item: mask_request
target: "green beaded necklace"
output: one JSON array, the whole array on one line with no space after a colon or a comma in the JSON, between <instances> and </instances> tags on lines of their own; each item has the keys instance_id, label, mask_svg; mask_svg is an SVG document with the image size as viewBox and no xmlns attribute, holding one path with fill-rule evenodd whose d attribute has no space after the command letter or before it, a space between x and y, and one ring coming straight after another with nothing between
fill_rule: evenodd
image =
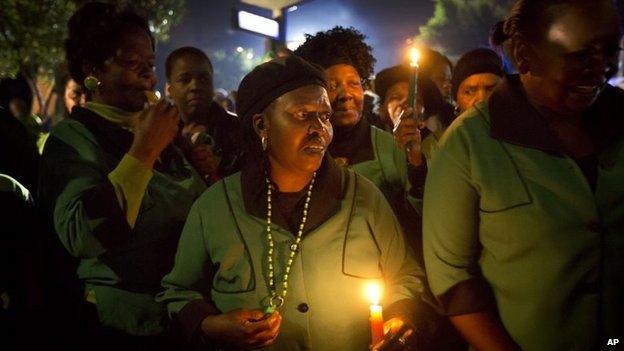
<instances>
[{"instance_id":1,"label":"green beaded necklace","mask_svg":"<svg viewBox=\"0 0 624 351\"><path fill-rule=\"evenodd\" d=\"M269 297L269 306L265 309L265 313L271 313L276 309L280 308L284 303L288 290L288 280L291 267L295 256L298 251L306 221L314 183L315 183L316 172L315 171L308 187L307 193L303 210L303 216L294 242L290 247L290 251L282 280L283 286L281 293L278 293L275 283L274 264L273 266L274 243L271 226L272 210L272 185L268 177L266 178L267 190L267 229L266 229L268 245L268 259Z\"/></svg>"}]
</instances>

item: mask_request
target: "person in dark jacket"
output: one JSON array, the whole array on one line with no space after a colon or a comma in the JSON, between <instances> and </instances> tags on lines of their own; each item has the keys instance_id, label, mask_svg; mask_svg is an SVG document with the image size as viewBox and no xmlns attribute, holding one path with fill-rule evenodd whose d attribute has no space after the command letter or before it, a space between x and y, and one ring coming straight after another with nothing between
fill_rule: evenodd
<instances>
[{"instance_id":1,"label":"person in dark jacket","mask_svg":"<svg viewBox=\"0 0 624 351\"><path fill-rule=\"evenodd\" d=\"M182 121L184 125L180 138L176 142L182 149L189 160L206 181L210 185L223 177L230 175L240 170L241 156L240 124L237 116L224 110L218 103L213 101L214 92L213 81L213 67L207 55L202 51L194 47L183 47L175 50L169 54L166 61L167 93L175 102L180 112Z\"/></svg>"}]
</instances>

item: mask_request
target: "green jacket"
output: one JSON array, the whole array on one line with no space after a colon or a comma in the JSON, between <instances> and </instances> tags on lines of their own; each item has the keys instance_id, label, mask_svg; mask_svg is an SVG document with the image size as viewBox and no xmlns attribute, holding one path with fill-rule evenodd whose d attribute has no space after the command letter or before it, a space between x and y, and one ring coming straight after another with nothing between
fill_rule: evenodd
<instances>
[{"instance_id":1,"label":"green jacket","mask_svg":"<svg viewBox=\"0 0 624 351\"><path fill-rule=\"evenodd\" d=\"M314 224L304 235L300 250L295 259L290 275L288 296L280 312L283 318L280 334L272 350L366 350L370 342L369 309L364 293L365 284L373 280L383 280L385 284L384 306L417 296L422 288L419 269L409 248L405 243L399 226L386 201L378 190L367 180L351 171L343 170L338 192L321 190L313 192L309 216L319 212L319 207L336 201L336 212L325 212L329 217ZM167 289L158 299L166 303L171 314L185 320L184 314L201 313L197 301L211 300L220 311L227 312L238 308L261 309L267 305L267 258L266 217L261 210L249 210L257 205L247 203L240 172L208 189L193 206L181 237L174 268L163 280L163 286ZM279 283L290 246L294 238L293 234L274 223L273 232L278 258L275 265ZM196 317L188 328L197 329L202 319L210 313L210 308L202 308L205 312ZM265 187L258 194L265 194Z\"/></svg>"},{"instance_id":2,"label":"green jacket","mask_svg":"<svg viewBox=\"0 0 624 351\"><path fill-rule=\"evenodd\" d=\"M598 141L600 149L593 171L598 171L595 191L576 161L566 155L543 119L528 102L517 77L509 77L493 94L488 103L482 103L456 120L446 132L430 167L426 184L424 206L424 246L427 275L432 289L451 315L471 313L486 308L488 293L483 284L493 293L498 311L506 329L523 350L597 350L606 345L607 338L623 338L624 332L624 202L624 92L611 88L606 89L587 115L588 131Z\"/></svg>"},{"instance_id":3,"label":"green jacket","mask_svg":"<svg viewBox=\"0 0 624 351\"><path fill-rule=\"evenodd\" d=\"M105 120L89 110L77 108L72 116L57 125L48 140L42 157L41 176L41 189L42 199L52 217L57 234L70 254L80 259L77 275L84 282L91 301L95 298L101 323L137 335L151 335L161 332L166 318L165 308L153 300L160 287L160 280L171 269L178 239L188 212L193 202L205 188L203 182L175 148L169 148L161 154L161 161L155 165L154 174L148 184L134 228L130 228L121 209L113 187L107 176L118 164L132 142L132 134Z\"/></svg>"},{"instance_id":4,"label":"green jacket","mask_svg":"<svg viewBox=\"0 0 624 351\"><path fill-rule=\"evenodd\" d=\"M422 152L428 162L430 162L433 156L438 148L438 144L445 130L438 130L430 133L422 142L421 149L422 147Z\"/></svg>"},{"instance_id":5,"label":"green jacket","mask_svg":"<svg viewBox=\"0 0 624 351\"><path fill-rule=\"evenodd\" d=\"M396 146L394 138L391 134L371 125L370 132L374 155L374 159L350 165L350 168L367 178L381 190L393 207L398 206L407 200L416 210L420 212L422 205L422 198L412 195L411 191L412 187L408 179L408 166L405 153Z\"/></svg>"},{"instance_id":6,"label":"green jacket","mask_svg":"<svg viewBox=\"0 0 624 351\"><path fill-rule=\"evenodd\" d=\"M426 166L416 168L408 166L405 153L396 146L393 135L374 126L370 126L367 135L370 140L372 148L370 159L349 165L349 167L369 180L379 188L390 204L402 227L408 241L414 250L419 263L423 265L422 242L422 234L421 222L423 189L427 170Z\"/></svg>"}]
</instances>

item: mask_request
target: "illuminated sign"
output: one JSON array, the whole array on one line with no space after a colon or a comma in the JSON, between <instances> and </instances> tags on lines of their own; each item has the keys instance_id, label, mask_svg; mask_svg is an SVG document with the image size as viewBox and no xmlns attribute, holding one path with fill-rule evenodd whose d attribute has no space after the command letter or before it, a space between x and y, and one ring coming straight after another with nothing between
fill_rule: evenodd
<instances>
[{"instance_id":1,"label":"illuminated sign","mask_svg":"<svg viewBox=\"0 0 624 351\"><path fill-rule=\"evenodd\" d=\"M279 39L279 24L276 20L266 17L265 17L245 11L240 10L235 12L235 25L239 28L254 33L270 37L275 39Z\"/></svg>"}]
</instances>

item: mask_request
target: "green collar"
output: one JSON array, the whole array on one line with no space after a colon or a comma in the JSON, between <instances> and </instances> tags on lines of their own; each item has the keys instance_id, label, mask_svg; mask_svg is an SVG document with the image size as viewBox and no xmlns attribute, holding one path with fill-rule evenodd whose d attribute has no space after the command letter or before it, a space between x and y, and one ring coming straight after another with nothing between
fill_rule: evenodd
<instances>
[{"instance_id":1,"label":"green collar","mask_svg":"<svg viewBox=\"0 0 624 351\"><path fill-rule=\"evenodd\" d=\"M108 121L113 123L127 130L134 131L135 128L138 122L139 117L143 111L135 112L128 112L119 108L112 106L104 104L93 102L86 102L85 108L94 112L102 117Z\"/></svg>"}]
</instances>

